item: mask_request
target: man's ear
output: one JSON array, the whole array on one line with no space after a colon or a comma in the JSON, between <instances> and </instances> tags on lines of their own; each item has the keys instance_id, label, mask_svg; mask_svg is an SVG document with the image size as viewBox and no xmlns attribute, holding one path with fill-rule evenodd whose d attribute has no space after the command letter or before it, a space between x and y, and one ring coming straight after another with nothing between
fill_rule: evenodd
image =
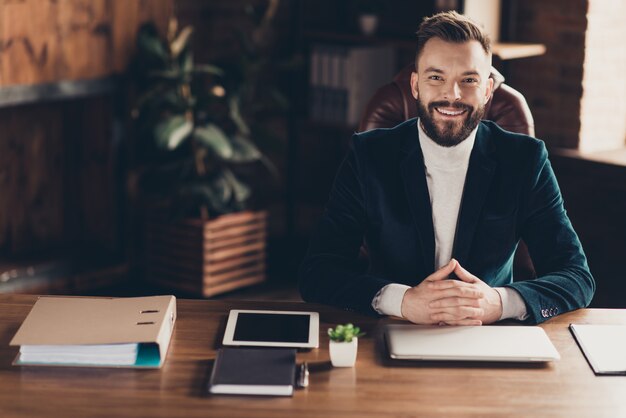
<instances>
[{"instance_id":1,"label":"man's ear","mask_svg":"<svg viewBox=\"0 0 626 418\"><path fill-rule=\"evenodd\" d=\"M487 86L485 96L485 104L492 98L493 92L494 81L490 76L487 81Z\"/></svg>"},{"instance_id":2,"label":"man's ear","mask_svg":"<svg viewBox=\"0 0 626 418\"><path fill-rule=\"evenodd\" d=\"M413 96L417 101L418 97L418 76L417 72L412 72L411 75L410 81L411 87L411 91Z\"/></svg>"}]
</instances>

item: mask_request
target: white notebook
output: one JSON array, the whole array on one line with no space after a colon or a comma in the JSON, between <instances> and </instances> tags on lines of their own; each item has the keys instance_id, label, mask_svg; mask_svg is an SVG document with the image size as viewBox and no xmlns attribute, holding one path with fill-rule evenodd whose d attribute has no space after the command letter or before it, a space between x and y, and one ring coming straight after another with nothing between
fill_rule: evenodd
<instances>
[{"instance_id":1,"label":"white notebook","mask_svg":"<svg viewBox=\"0 0 626 418\"><path fill-rule=\"evenodd\" d=\"M595 374L600 375L626 375L626 325L585 325L571 324L570 329Z\"/></svg>"}]
</instances>

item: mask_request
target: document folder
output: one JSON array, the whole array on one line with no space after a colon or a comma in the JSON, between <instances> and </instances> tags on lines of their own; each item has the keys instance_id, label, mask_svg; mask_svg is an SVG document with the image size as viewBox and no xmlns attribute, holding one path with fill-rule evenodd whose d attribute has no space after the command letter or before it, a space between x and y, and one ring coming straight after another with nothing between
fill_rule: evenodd
<instances>
[{"instance_id":1,"label":"document folder","mask_svg":"<svg viewBox=\"0 0 626 418\"><path fill-rule=\"evenodd\" d=\"M94 366L119 367L160 368L166 356L176 319L176 298L172 296L152 296L133 298L48 297L40 297L35 304L10 343L11 346L21 346L21 350L13 364L20 365ZM117 361L122 358L128 360L129 350L137 350L132 362ZM34 362L32 358L40 358Z\"/></svg>"},{"instance_id":2,"label":"document folder","mask_svg":"<svg viewBox=\"0 0 626 418\"><path fill-rule=\"evenodd\" d=\"M578 324L570 324L569 328L585 357L596 375L626 375L626 325L600 325Z\"/></svg>"}]
</instances>

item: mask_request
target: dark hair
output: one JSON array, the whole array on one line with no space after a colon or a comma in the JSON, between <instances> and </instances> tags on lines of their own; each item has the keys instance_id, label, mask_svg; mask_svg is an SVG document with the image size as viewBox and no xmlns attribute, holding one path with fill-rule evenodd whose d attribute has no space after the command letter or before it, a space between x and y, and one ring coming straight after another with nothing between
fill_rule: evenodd
<instances>
[{"instance_id":1,"label":"dark hair","mask_svg":"<svg viewBox=\"0 0 626 418\"><path fill-rule=\"evenodd\" d=\"M491 43L489 38L482 28L470 19L454 11L448 11L439 13L432 16L424 18L417 32L416 65L420 54L428 40L432 38L439 38L448 42L461 43L475 40L479 42L484 50L488 55L491 51Z\"/></svg>"}]
</instances>

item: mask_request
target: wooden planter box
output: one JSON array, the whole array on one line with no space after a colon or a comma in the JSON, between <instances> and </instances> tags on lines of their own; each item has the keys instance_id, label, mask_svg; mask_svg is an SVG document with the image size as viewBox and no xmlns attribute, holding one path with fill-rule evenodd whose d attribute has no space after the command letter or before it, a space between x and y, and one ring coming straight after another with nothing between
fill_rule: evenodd
<instances>
[{"instance_id":1,"label":"wooden planter box","mask_svg":"<svg viewBox=\"0 0 626 418\"><path fill-rule=\"evenodd\" d=\"M238 213L224 215L208 221L197 219L188 219L172 223L164 222L160 217L151 217L148 221L146 238L147 262L147 280L163 286L204 297L208 297L266 281L266 255L267 215L265 211L254 212L247 211Z\"/></svg>"}]
</instances>

